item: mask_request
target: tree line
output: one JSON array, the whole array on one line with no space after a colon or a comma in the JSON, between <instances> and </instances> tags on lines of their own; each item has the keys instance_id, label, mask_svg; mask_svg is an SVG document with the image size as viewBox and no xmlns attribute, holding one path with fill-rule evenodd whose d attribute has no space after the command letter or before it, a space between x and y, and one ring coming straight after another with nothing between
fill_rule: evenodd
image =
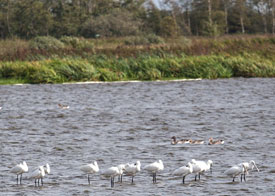
<instances>
[{"instance_id":1,"label":"tree line","mask_svg":"<svg viewBox=\"0 0 275 196\"><path fill-rule=\"evenodd\" d=\"M160 7L155 5L155 1L149 0L0 0L0 38L8 38L17 37L26 39L30 39L37 36L52 36L56 37L67 36L79 36L88 38L105 37L117 37L153 34L165 37L173 37L182 35L215 36L226 34L248 33L246 34L264 33L275 34L275 0L168 0L160 1Z\"/></svg>"}]
</instances>

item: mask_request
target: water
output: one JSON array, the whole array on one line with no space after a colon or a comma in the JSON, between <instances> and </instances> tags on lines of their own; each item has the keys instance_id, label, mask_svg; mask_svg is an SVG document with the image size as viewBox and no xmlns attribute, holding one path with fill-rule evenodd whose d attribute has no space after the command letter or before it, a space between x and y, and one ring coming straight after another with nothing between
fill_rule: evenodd
<instances>
[{"instance_id":1,"label":"water","mask_svg":"<svg viewBox=\"0 0 275 196\"><path fill-rule=\"evenodd\" d=\"M153 82L88 84L44 85L24 85L20 86L12 85L0 86L0 141L1 162L0 169L0 195L154 195L245 195L275 195L274 179L275 139L274 131L275 123L275 79L249 79L236 79L190 81L184 82ZM141 161L141 167L159 159L163 160L165 169L158 177L157 184L152 184L152 177L142 170L135 178L135 182L132 186L130 177L124 177L122 184L116 183L114 188L111 188L109 179L104 179L98 174L91 177L91 185L87 186L87 177L80 172L79 167L84 164L97 160L101 170L121 163ZM182 179L170 176L174 170L190 161L192 158L202 160L210 159L214 162L212 174L208 173L202 176L200 181L194 181L194 175L187 176L185 180L186 184L182 185ZM234 184L231 178L226 177L223 172L232 165L249 160L255 160L261 172L252 171L247 177L247 182L241 184L237 178ZM206 145L170 145L170 138L175 135L180 138L201 139L207 141L209 137L225 140L225 144L212 146ZM47 162L51 165L52 174L44 178L44 187L35 187L33 181L27 178L31 171ZM11 167L24 160L28 163L30 172L23 175L23 185L16 186L16 177L9 172ZM58 108L59 103L68 104L70 109L62 109Z\"/></svg>"}]
</instances>

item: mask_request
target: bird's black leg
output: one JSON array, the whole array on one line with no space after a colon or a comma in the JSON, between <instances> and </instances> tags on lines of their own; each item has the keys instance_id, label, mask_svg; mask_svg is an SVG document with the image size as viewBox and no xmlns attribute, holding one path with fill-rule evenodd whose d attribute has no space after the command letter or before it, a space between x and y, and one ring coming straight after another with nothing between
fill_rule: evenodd
<instances>
[{"instance_id":1,"label":"bird's black leg","mask_svg":"<svg viewBox=\"0 0 275 196\"><path fill-rule=\"evenodd\" d=\"M200 172L199 174L199 181L200 179Z\"/></svg>"},{"instance_id":2,"label":"bird's black leg","mask_svg":"<svg viewBox=\"0 0 275 196\"><path fill-rule=\"evenodd\" d=\"M114 177L111 177L111 187L114 187Z\"/></svg>"},{"instance_id":3,"label":"bird's black leg","mask_svg":"<svg viewBox=\"0 0 275 196\"><path fill-rule=\"evenodd\" d=\"M22 173L20 176L20 184L22 184Z\"/></svg>"},{"instance_id":4,"label":"bird's black leg","mask_svg":"<svg viewBox=\"0 0 275 196\"><path fill-rule=\"evenodd\" d=\"M243 173L242 175L241 173L241 183L242 181Z\"/></svg>"},{"instance_id":5,"label":"bird's black leg","mask_svg":"<svg viewBox=\"0 0 275 196\"><path fill-rule=\"evenodd\" d=\"M35 178L35 185L36 187L36 183L37 183Z\"/></svg>"},{"instance_id":6,"label":"bird's black leg","mask_svg":"<svg viewBox=\"0 0 275 196\"><path fill-rule=\"evenodd\" d=\"M17 176L17 186L18 184L18 174Z\"/></svg>"},{"instance_id":7,"label":"bird's black leg","mask_svg":"<svg viewBox=\"0 0 275 196\"><path fill-rule=\"evenodd\" d=\"M183 181L182 181L184 185L185 177L184 175L183 177Z\"/></svg>"},{"instance_id":8,"label":"bird's black leg","mask_svg":"<svg viewBox=\"0 0 275 196\"><path fill-rule=\"evenodd\" d=\"M123 175L121 175L120 180L121 184L122 183L122 179Z\"/></svg>"},{"instance_id":9,"label":"bird's black leg","mask_svg":"<svg viewBox=\"0 0 275 196\"><path fill-rule=\"evenodd\" d=\"M90 186L90 181L89 174L88 175L88 183Z\"/></svg>"},{"instance_id":10,"label":"bird's black leg","mask_svg":"<svg viewBox=\"0 0 275 196\"><path fill-rule=\"evenodd\" d=\"M234 182L235 177L233 177L233 181L231 182Z\"/></svg>"},{"instance_id":11,"label":"bird's black leg","mask_svg":"<svg viewBox=\"0 0 275 196\"><path fill-rule=\"evenodd\" d=\"M195 181L196 181L197 175L196 173L195 177Z\"/></svg>"},{"instance_id":12,"label":"bird's black leg","mask_svg":"<svg viewBox=\"0 0 275 196\"><path fill-rule=\"evenodd\" d=\"M132 176L132 185L134 181L133 182L134 176Z\"/></svg>"},{"instance_id":13,"label":"bird's black leg","mask_svg":"<svg viewBox=\"0 0 275 196\"><path fill-rule=\"evenodd\" d=\"M244 175L244 181L246 181L245 174Z\"/></svg>"},{"instance_id":14,"label":"bird's black leg","mask_svg":"<svg viewBox=\"0 0 275 196\"><path fill-rule=\"evenodd\" d=\"M41 178L41 184L43 187L43 178Z\"/></svg>"}]
</instances>

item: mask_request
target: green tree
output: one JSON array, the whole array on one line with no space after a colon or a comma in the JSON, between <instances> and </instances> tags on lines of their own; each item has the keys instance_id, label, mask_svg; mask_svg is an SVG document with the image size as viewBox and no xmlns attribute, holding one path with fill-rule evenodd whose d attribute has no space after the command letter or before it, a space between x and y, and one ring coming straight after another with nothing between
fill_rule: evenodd
<instances>
[{"instance_id":1,"label":"green tree","mask_svg":"<svg viewBox=\"0 0 275 196\"><path fill-rule=\"evenodd\" d=\"M48 34L53 22L52 17L48 10L44 9L44 5L41 1L33 0L26 0L22 1L16 1L12 18L13 22L12 23L13 28L17 35L18 35L25 38L30 38L39 35L46 35Z\"/></svg>"}]
</instances>

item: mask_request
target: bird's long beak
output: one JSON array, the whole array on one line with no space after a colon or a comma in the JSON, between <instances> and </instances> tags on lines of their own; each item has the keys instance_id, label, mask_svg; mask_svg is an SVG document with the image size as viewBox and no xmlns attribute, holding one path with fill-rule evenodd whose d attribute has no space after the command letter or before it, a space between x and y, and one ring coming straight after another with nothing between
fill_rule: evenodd
<instances>
[{"instance_id":1,"label":"bird's long beak","mask_svg":"<svg viewBox=\"0 0 275 196\"><path fill-rule=\"evenodd\" d=\"M255 163L254 164L254 165L258 172L259 172L259 170Z\"/></svg>"}]
</instances>

